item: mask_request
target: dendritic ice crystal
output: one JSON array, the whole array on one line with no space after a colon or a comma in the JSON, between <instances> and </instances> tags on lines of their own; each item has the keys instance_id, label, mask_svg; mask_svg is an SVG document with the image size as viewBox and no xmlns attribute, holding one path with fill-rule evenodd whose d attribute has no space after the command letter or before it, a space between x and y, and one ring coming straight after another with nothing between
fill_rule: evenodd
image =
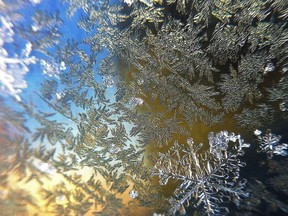
<instances>
[{"instance_id":1,"label":"dendritic ice crystal","mask_svg":"<svg viewBox=\"0 0 288 216\"><path fill-rule=\"evenodd\" d=\"M288 144L284 143L280 143L281 137L280 135L276 135L270 132L272 131L268 130L267 130L266 134L263 134L262 136L262 131L258 130L255 130L253 134L257 136L258 141L260 144L259 148L259 152L266 152L269 159L271 159L272 158L274 154L284 156L288 155Z\"/></svg>"},{"instance_id":2,"label":"dendritic ice crystal","mask_svg":"<svg viewBox=\"0 0 288 216\"><path fill-rule=\"evenodd\" d=\"M14 97L17 101L21 101L21 97L19 96L23 89L29 87L25 80L25 76L29 71L28 65L37 63L37 58L34 56L30 56L32 49L32 44L28 41L25 47L21 50L20 55L16 54L12 54L7 51L9 51L6 46L13 43L15 34L13 28L14 26L12 22L9 17L0 16L0 94L5 95L10 95Z\"/></svg>"},{"instance_id":3,"label":"dendritic ice crystal","mask_svg":"<svg viewBox=\"0 0 288 216\"><path fill-rule=\"evenodd\" d=\"M193 206L207 215L224 215L228 213L227 205L231 200L238 204L241 197L246 197L249 195L243 191L246 183L246 179L240 179L239 171L241 167L245 166L245 163L240 161L239 156L243 156L244 152L243 149L251 146L243 141L239 135L225 131L215 134L211 132L209 135L209 141L210 149L206 151L200 151L202 144L196 145L192 138L187 139L187 145L180 144L176 141L167 153L159 153L160 157L153 168L153 175L159 175L161 185L166 185L171 178L182 182L176 189L174 193L175 196L170 199L172 206L169 213L173 216L178 211L183 211L185 202L189 206ZM232 141L233 144L229 145Z\"/></svg>"}]
</instances>

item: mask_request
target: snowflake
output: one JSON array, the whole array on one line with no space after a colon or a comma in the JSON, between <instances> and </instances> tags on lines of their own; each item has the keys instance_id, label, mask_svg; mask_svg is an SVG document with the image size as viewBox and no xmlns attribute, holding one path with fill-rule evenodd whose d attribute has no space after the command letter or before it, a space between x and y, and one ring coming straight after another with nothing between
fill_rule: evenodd
<instances>
[{"instance_id":1,"label":"snowflake","mask_svg":"<svg viewBox=\"0 0 288 216\"><path fill-rule=\"evenodd\" d=\"M129 192L129 196L133 199L137 198L139 195L139 193L137 191L133 190L132 190Z\"/></svg>"},{"instance_id":2,"label":"snowflake","mask_svg":"<svg viewBox=\"0 0 288 216\"><path fill-rule=\"evenodd\" d=\"M191 205L191 200L195 202L195 206L200 208L208 215L223 215L227 213L228 209L222 205L223 200L238 202L243 197L249 196L242 190L245 186L246 182L245 178L241 180L239 174L240 168L246 165L238 158L244 154L243 148L251 146L244 142L239 135L222 131L214 136L214 132L209 134L210 151L198 152L201 148L203 144L195 145L192 138L187 139L187 147L176 142L174 144L166 154L159 153L160 157L153 168L153 175L159 175L159 180L161 185L166 185L171 178L182 182L175 190L175 196L170 199L171 206L170 213L174 214L178 211L183 211L183 204L187 202ZM229 142L234 142L233 147L229 148Z\"/></svg>"},{"instance_id":3,"label":"snowflake","mask_svg":"<svg viewBox=\"0 0 288 216\"><path fill-rule=\"evenodd\" d=\"M257 137L258 141L260 144L259 148L259 152L266 152L269 159L273 158L273 154L284 156L285 156L288 154L287 150L288 148L288 144L284 143L280 143L281 137L280 135L276 135L270 132L272 131L268 130L267 130L266 134L265 134L261 136L262 132L258 130L256 130L260 132L258 133L253 132Z\"/></svg>"}]
</instances>

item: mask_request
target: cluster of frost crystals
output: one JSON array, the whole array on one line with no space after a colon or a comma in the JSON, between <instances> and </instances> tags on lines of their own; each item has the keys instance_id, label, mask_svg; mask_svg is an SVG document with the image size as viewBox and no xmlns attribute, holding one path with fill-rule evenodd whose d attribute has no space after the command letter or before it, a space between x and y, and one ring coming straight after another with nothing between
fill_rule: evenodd
<instances>
[{"instance_id":1,"label":"cluster of frost crystals","mask_svg":"<svg viewBox=\"0 0 288 216\"><path fill-rule=\"evenodd\" d=\"M53 59L52 61L48 60L41 59L40 61L40 65L43 71L43 74L48 75L46 76L52 77L59 78L60 71L62 71L66 70L66 67L65 62L62 61L60 64L56 63Z\"/></svg>"},{"instance_id":2,"label":"cluster of frost crystals","mask_svg":"<svg viewBox=\"0 0 288 216\"><path fill-rule=\"evenodd\" d=\"M239 135L235 135L234 133L230 133L230 134L226 131L221 131L214 136L214 132L210 132L208 136L210 149L210 153L214 154L217 158L221 158L222 157L224 152L226 151L228 147L228 143L231 141L235 143L238 139L239 145L238 147L241 151L243 147L244 148L250 147L250 144L244 143L244 140L240 138L242 137Z\"/></svg>"},{"instance_id":3,"label":"cluster of frost crystals","mask_svg":"<svg viewBox=\"0 0 288 216\"><path fill-rule=\"evenodd\" d=\"M154 6L153 5L153 0L141 0L139 1L145 4L150 7Z\"/></svg>"},{"instance_id":4,"label":"cluster of frost crystals","mask_svg":"<svg viewBox=\"0 0 288 216\"><path fill-rule=\"evenodd\" d=\"M13 38L14 32L12 28L13 28L13 23L9 21L9 18L7 17L0 16L0 48L1 46L1 49L5 42L6 43L10 43L14 41Z\"/></svg>"},{"instance_id":5,"label":"cluster of frost crystals","mask_svg":"<svg viewBox=\"0 0 288 216\"><path fill-rule=\"evenodd\" d=\"M266 152L269 159L273 158L273 154L284 156L287 156L288 154L287 149L288 151L288 144L284 143L280 143L281 137L280 135L276 135L270 132L272 131L268 130L267 130L266 134L263 134L262 136L262 131L258 130L255 130L253 134L257 136L258 141L260 144L259 148L259 152Z\"/></svg>"},{"instance_id":6,"label":"cluster of frost crystals","mask_svg":"<svg viewBox=\"0 0 288 216\"><path fill-rule=\"evenodd\" d=\"M109 147L108 151L110 154L114 154L118 153L121 149L113 144L112 144L110 148Z\"/></svg>"},{"instance_id":7,"label":"cluster of frost crystals","mask_svg":"<svg viewBox=\"0 0 288 216\"><path fill-rule=\"evenodd\" d=\"M124 2L130 6L134 3L134 0L124 0Z\"/></svg>"},{"instance_id":8,"label":"cluster of frost crystals","mask_svg":"<svg viewBox=\"0 0 288 216\"><path fill-rule=\"evenodd\" d=\"M138 0L143 3L150 7L154 6L153 5L153 1L151 0ZM125 0L123 1L130 6L134 3L136 2L137 0Z\"/></svg>"},{"instance_id":9,"label":"cluster of frost crystals","mask_svg":"<svg viewBox=\"0 0 288 216\"><path fill-rule=\"evenodd\" d=\"M103 81L103 85L107 87L111 87L115 84L114 83L113 79L111 75L106 75L102 77Z\"/></svg>"},{"instance_id":10,"label":"cluster of frost crystals","mask_svg":"<svg viewBox=\"0 0 288 216\"><path fill-rule=\"evenodd\" d=\"M134 97L136 98L131 99L130 102L129 102L132 107L135 107L139 105L142 105L144 101L142 98Z\"/></svg>"},{"instance_id":11,"label":"cluster of frost crystals","mask_svg":"<svg viewBox=\"0 0 288 216\"><path fill-rule=\"evenodd\" d=\"M57 171L55 167L50 164L46 162L44 162L36 158L34 158L31 160L31 164L38 170L44 173L52 175L52 174L56 174Z\"/></svg>"},{"instance_id":12,"label":"cluster of frost crystals","mask_svg":"<svg viewBox=\"0 0 288 216\"><path fill-rule=\"evenodd\" d=\"M18 101L22 101L19 95L22 91L22 89L27 88L27 84L24 78L29 71L28 65L35 64L37 60L35 56L30 56L32 49L32 45L30 42L26 43L26 46L21 50L20 55L16 54L9 54L4 47L5 43L10 43L14 42L13 38L14 34L13 27L13 23L9 21L9 18L0 16L0 93L7 95L7 94L12 96Z\"/></svg>"}]
</instances>

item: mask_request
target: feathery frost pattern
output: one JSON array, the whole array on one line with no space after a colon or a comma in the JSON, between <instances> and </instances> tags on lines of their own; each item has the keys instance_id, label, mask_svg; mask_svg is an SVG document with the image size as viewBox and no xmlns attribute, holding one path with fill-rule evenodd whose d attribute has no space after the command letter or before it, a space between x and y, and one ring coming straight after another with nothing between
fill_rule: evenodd
<instances>
[{"instance_id":1,"label":"feathery frost pattern","mask_svg":"<svg viewBox=\"0 0 288 216\"><path fill-rule=\"evenodd\" d=\"M0 94L14 98L12 106L0 97L0 207L2 215L107 215L111 216L128 215L159 215L194 213L212 215L230 215L270 215L261 208L266 205L268 211L275 210L275 215L288 211L287 201L288 197L288 162L287 153L288 145L280 142L280 137L268 131L265 135L256 130L255 134L258 139L259 155L252 147L244 158L244 151L249 145L242 140L244 134L246 142L256 128L270 128L279 123L278 131L284 130L288 119L288 17L287 0L243 0L239 1L191 0L122 0L118 1L102 0L0 0ZM222 131L208 134L209 147L205 148L195 144L191 137L184 146L174 141L207 131ZM170 150L166 153L159 153L156 158L152 176L159 176L161 185L152 178L147 155L169 146ZM15 176L18 181L34 184L36 192L16 189L14 182L8 182ZM165 185L170 185L172 179L179 184L172 199L167 200ZM241 136L221 130L238 130ZM247 161L246 172L239 176ZM44 185L46 181L54 185L48 188ZM32 10L26 20L27 13L21 10ZM53 8L41 6L53 3ZM259 176L255 171L260 165ZM287 143L285 133L282 141ZM197 138L206 140L206 135ZM272 171L265 169L265 163ZM59 183L54 181L59 177ZM245 196L245 201L239 202Z\"/></svg>"}]
</instances>

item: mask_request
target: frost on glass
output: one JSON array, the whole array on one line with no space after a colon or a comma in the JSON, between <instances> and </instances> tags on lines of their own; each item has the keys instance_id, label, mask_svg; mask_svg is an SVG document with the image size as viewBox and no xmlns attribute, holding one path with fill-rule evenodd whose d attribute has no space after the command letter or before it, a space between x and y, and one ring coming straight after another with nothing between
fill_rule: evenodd
<instances>
[{"instance_id":1,"label":"frost on glass","mask_svg":"<svg viewBox=\"0 0 288 216\"><path fill-rule=\"evenodd\" d=\"M209 138L210 151L201 151L202 144L196 145L192 138L187 139L187 146L175 142L168 152L164 153L159 153L159 158L153 169L153 175L159 175L160 185L166 185L170 179L178 180L182 183L176 189L172 198L170 199L171 205L170 213L174 214L182 208L184 204L190 205L200 209L208 215L222 215L228 213L229 211L226 205L229 201L239 202L240 198L249 196L244 189L246 180L240 178L240 168L246 165L240 157L244 155L244 149L250 146L241 139L240 135L230 134L225 130L216 134L210 133Z\"/></svg>"},{"instance_id":2,"label":"frost on glass","mask_svg":"<svg viewBox=\"0 0 288 216\"><path fill-rule=\"evenodd\" d=\"M53 13L40 9L31 15L29 25L14 21L21 14L13 13L24 5L34 6L41 1L1 0L0 5L0 70L0 88L1 94L12 98L18 112L8 108L6 102L0 98L1 168L0 208L11 214L27 213L32 205L38 214L45 215L49 212L53 215L139 215L133 211L143 207L153 209L154 215L164 215L170 210L159 186L151 179L144 152L148 149L166 148L176 139L181 139L206 127L236 128L250 133L255 129L287 119L288 102L287 97L287 44L287 4L285 0L274 1L250 0L241 1L187 0L131 0L119 1L97 0L61 0L63 7L60 12ZM175 178L180 183L170 204L171 214L185 213L184 203L188 202L190 207L211 215L226 214L230 201L235 202L237 209L243 202L238 201L247 194L244 190L245 180L240 178L239 172L247 158L240 158L248 146L239 135L224 131L215 134L209 133L209 150L194 143L193 139L188 139L185 146L175 143L167 153L159 153L160 157L154 168L154 175L159 175L161 185ZM273 155L287 155L287 144L280 144L280 137L269 133L263 136L257 132L260 142L260 151ZM32 96L22 98L21 91L27 87L26 75L30 75L26 69L33 65L43 81ZM10 175L14 175L23 182L39 187L41 202L29 191L16 189L13 183L9 184ZM279 208L287 212L287 207L264 191L263 198L255 197L275 204ZM67 22L67 17L80 30L66 37L67 28L61 24ZM14 54L7 48L15 42L16 34L25 41ZM48 179L56 183L49 189L42 183ZM60 175L61 182L55 182L54 174ZM46 208L38 207L43 202ZM261 189L262 183L256 184Z\"/></svg>"}]
</instances>

